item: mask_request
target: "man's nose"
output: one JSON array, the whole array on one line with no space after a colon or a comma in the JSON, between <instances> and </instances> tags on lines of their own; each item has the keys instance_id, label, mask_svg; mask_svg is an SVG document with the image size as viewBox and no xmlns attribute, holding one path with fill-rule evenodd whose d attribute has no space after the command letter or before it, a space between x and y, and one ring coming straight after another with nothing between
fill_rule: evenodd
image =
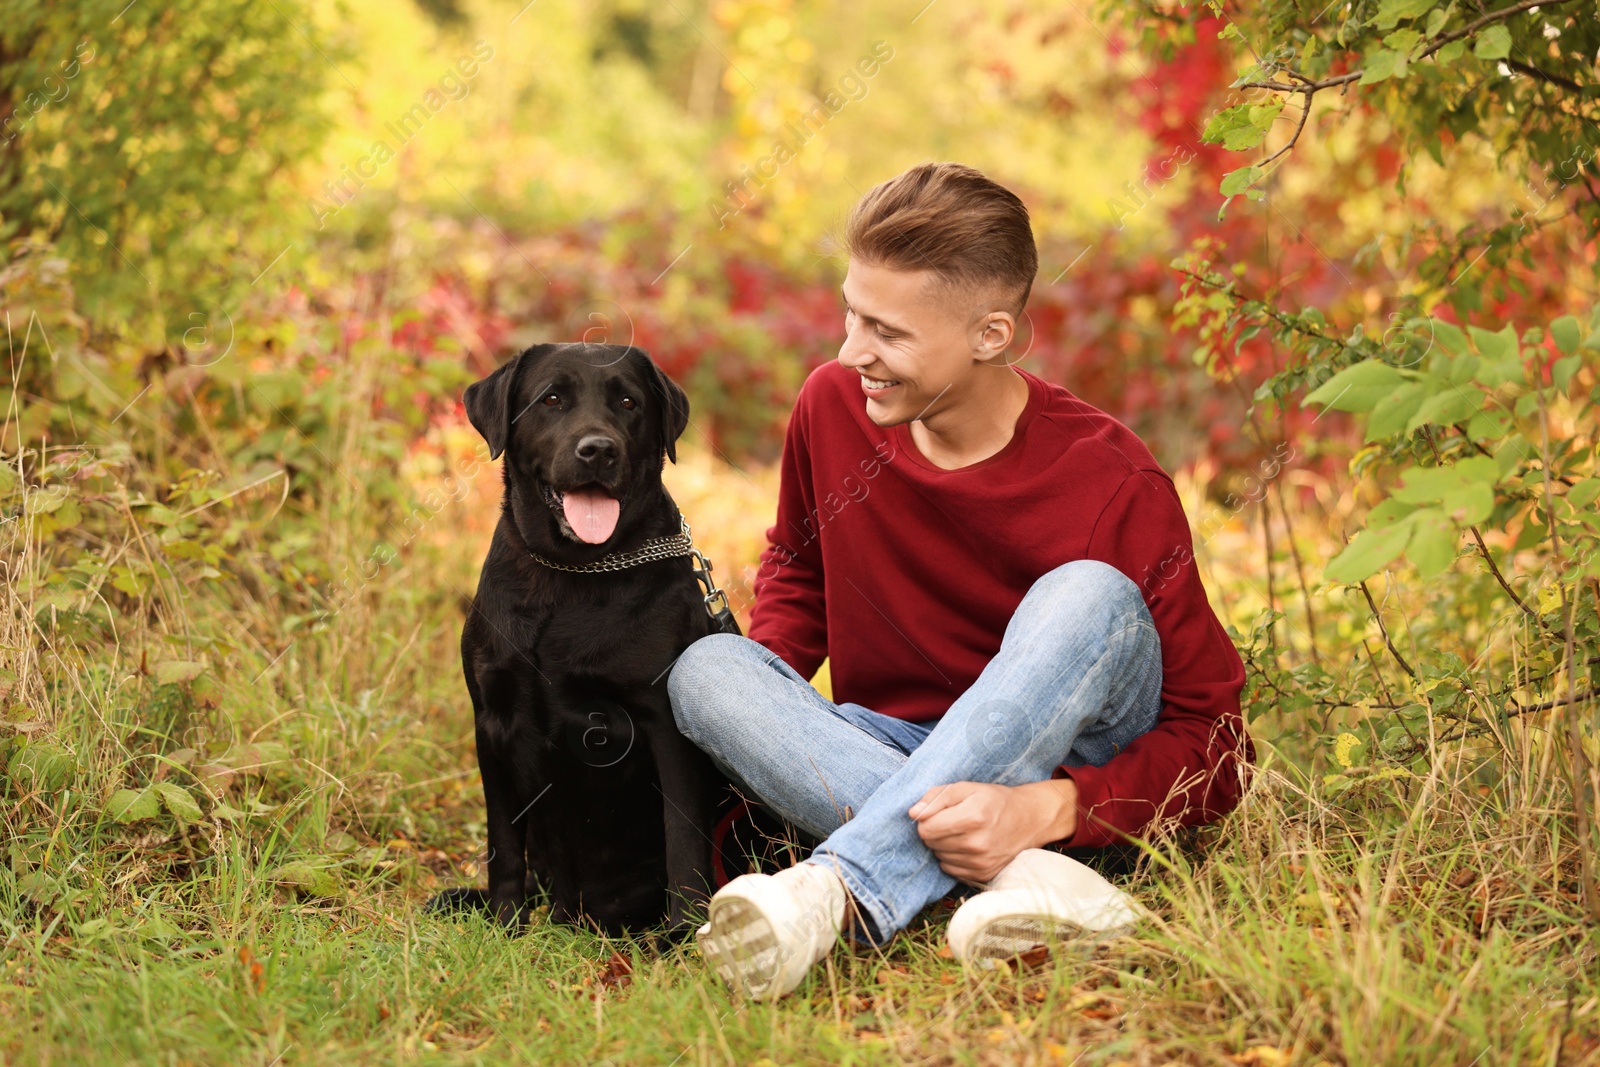
<instances>
[{"instance_id":1,"label":"man's nose","mask_svg":"<svg viewBox=\"0 0 1600 1067\"><path fill-rule=\"evenodd\" d=\"M614 461L618 455L618 444L613 438L598 434L592 434L581 437L576 446L576 454L579 459L586 462Z\"/></svg>"},{"instance_id":2,"label":"man's nose","mask_svg":"<svg viewBox=\"0 0 1600 1067\"><path fill-rule=\"evenodd\" d=\"M842 364L853 369L864 367L876 361L876 357L865 344L858 340L860 332L851 332L841 345L838 356L838 361Z\"/></svg>"}]
</instances>

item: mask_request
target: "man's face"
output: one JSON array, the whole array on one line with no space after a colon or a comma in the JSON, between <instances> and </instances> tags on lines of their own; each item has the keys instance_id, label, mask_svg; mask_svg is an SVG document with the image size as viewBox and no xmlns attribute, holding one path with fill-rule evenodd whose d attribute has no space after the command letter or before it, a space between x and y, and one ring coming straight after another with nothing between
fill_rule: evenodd
<instances>
[{"instance_id":1,"label":"man's face","mask_svg":"<svg viewBox=\"0 0 1600 1067\"><path fill-rule=\"evenodd\" d=\"M937 277L932 271L901 271L852 259L842 286L847 334L837 360L861 375L867 415L880 427L925 419L957 404L966 392L962 385L974 374L995 374L995 367L986 361L1002 356L1011 336L1012 316L994 311L992 304L969 294L949 296L936 287ZM996 326L996 319L1006 320L1003 327Z\"/></svg>"}]
</instances>

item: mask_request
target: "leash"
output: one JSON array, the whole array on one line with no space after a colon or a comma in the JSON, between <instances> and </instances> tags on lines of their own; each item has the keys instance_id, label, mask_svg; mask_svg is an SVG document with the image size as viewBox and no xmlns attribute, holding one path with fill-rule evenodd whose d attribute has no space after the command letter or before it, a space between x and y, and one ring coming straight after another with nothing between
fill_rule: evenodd
<instances>
[{"instance_id":1,"label":"leash","mask_svg":"<svg viewBox=\"0 0 1600 1067\"><path fill-rule=\"evenodd\" d=\"M595 562L575 566L558 563L529 550L533 559L545 567L572 573L598 573L619 571L649 562L684 556L691 557L694 575L704 592L702 600L708 613L723 632L741 633L725 593L716 584L712 574L713 564L693 543L689 524L680 511L681 530L678 534L647 539L637 548L628 552L608 553Z\"/></svg>"}]
</instances>

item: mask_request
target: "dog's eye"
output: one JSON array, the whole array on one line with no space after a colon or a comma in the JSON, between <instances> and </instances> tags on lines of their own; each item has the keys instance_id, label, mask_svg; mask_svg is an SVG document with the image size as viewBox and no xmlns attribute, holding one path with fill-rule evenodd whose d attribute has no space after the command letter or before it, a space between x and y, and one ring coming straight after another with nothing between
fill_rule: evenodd
<instances>
[{"instance_id":1,"label":"dog's eye","mask_svg":"<svg viewBox=\"0 0 1600 1067\"><path fill-rule=\"evenodd\" d=\"M631 410L636 407L636 401L631 397L624 396L620 402L622 407L626 409Z\"/></svg>"},{"instance_id":2,"label":"dog's eye","mask_svg":"<svg viewBox=\"0 0 1600 1067\"><path fill-rule=\"evenodd\" d=\"M541 402L546 406L557 406L560 402L560 397L554 393L549 393L543 397Z\"/></svg>"}]
</instances>

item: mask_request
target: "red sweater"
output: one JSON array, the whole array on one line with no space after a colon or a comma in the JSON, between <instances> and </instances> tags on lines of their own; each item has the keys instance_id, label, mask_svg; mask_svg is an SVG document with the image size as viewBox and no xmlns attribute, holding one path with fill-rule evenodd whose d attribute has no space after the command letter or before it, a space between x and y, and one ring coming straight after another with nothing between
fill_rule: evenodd
<instances>
[{"instance_id":1,"label":"red sweater","mask_svg":"<svg viewBox=\"0 0 1600 1067\"><path fill-rule=\"evenodd\" d=\"M832 360L808 375L786 431L777 514L757 573L750 634L808 679L828 657L834 698L914 722L938 718L967 689L999 648L1006 624L1034 580L1064 562L1090 558L1113 565L1139 584L1160 638L1163 670L1162 708L1157 725L1102 766L1058 767L1077 784L1080 815L1072 846L1108 845L1161 819L1191 824L1216 820L1237 804L1254 751L1238 710L1245 669L1209 604L1194 561L1190 530L1171 480L1132 430L1065 390L1023 370L1030 396L1007 445L993 456L954 471L937 468L919 453L905 424L881 429L867 418L857 373Z\"/></svg>"}]
</instances>

